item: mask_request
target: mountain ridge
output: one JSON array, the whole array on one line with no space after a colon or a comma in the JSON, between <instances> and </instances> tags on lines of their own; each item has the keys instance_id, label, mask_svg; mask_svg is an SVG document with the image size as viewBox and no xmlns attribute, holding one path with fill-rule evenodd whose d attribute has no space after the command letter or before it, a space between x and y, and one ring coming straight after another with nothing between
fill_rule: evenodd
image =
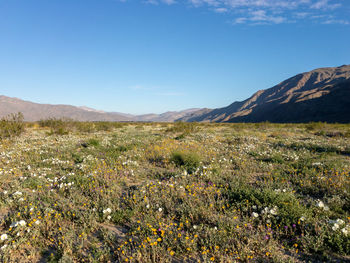
<instances>
[{"instance_id":1,"label":"mountain ridge","mask_svg":"<svg viewBox=\"0 0 350 263\"><path fill-rule=\"evenodd\" d=\"M55 118L69 118L81 121L138 121L171 122L179 118L183 117L187 114L197 110L198 109L193 108L180 111L170 111L159 114L154 114L134 115L125 113L113 112L107 112L84 106L77 106L62 104L44 104L28 101L13 97L8 97L0 94L0 117L3 117L12 113L22 112L24 116L25 121L37 121L42 119Z\"/></svg>"},{"instance_id":2,"label":"mountain ridge","mask_svg":"<svg viewBox=\"0 0 350 263\"><path fill-rule=\"evenodd\" d=\"M308 102L310 106L315 104L312 100L323 97L333 92L342 82L347 83L342 89L347 89L349 85L347 81L350 79L350 65L343 65L339 67L332 67L320 68L299 74L285 80L269 89L259 90L246 100L234 102L226 107L206 111L201 114L195 114L192 116L186 116L180 120L185 121L223 122L259 122L263 121L282 122L300 122L301 119L306 119L301 116L291 119L287 117L292 110L291 105L298 107L300 102ZM332 119L315 117L310 120L315 120L324 119L324 121L334 122L340 119L350 122L350 115L349 118L338 118ZM275 111L284 109L285 117L274 118ZM346 110L350 107L350 98L348 103L343 103ZM310 109L315 116L317 114L314 109ZM288 105L288 112L286 107L281 107L283 104ZM338 109L340 115L343 109ZM321 105L327 106L326 101ZM332 97L332 101L337 99ZM307 111L303 114L308 114Z\"/></svg>"},{"instance_id":3,"label":"mountain ridge","mask_svg":"<svg viewBox=\"0 0 350 263\"><path fill-rule=\"evenodd\" d=\"M279 83L271 88L259 90L247 99L242 101L236 101L225 107L213 109L205 108L193 108L180 111L169 111L159 114L149 114L137 115L115 112L107 112L83 106L76 106L61 104L41 104L0 95L0 117L16 112L22 112L26 121L36 121L42 119L67 117L82 121L126 121L163 122L184 121L191 122L195 121L202 122L260 122L264 121L279 122L298 122L315 121L338 122L350 122L350 65L343 65L338 67L327 67L315 69L311 71L298 74Z\"/></svg>"}]
</instances>

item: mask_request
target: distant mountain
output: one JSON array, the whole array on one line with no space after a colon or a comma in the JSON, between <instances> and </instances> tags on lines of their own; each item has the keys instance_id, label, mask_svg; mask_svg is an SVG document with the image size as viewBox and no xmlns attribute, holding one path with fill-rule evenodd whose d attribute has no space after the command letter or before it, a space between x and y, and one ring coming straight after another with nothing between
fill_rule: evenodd
<instances>
[{"instance_id":1,"label":"distant mountain","mask_svg":"<svg viewBox=\"0 0 350 263\"><path fill-rule=\"evenodd\" d=\"M84 106L82 106L78 107L78 108L88 111L92 112L105 113L105 111L99 110L98 110Z\"/></svg>"},{"instance_id":2,"label":"distant mountain","mask_svg":"<svg viewBox=\"0 0 350 263\"><path fill-rule=\"evenodd\" d=\"M312 121L343 122L350 122L350 65L345 65L338 67L316 69L312 71L300 74L288 79L269 89L259 91L245 101L235 102L226 107L211 110L209 109L202 109L179 119L183 121L222 122L260 122L264 121L277 122L307 122Z\"/></svg>"},{"instance_id":3,"label":"distant mountain","mask_svg":"<svg viewBox=\"0 0 350 263\"><path fill-rule=\"evenodd\" d=\"M135 119L138 121L145 121L164 122L172 122L177 120L178 119L183 118L201 109L194 108L193 109L189 109L181 111L170 111L160 114L149 114L136 116Z\"/></svg>"},{"instance_id":4,"label":"distant mountain","mask_svg":"<svg viewBox=\"0 0 350 263\"><path fill-rule=\"evenodd\" d=\"M246 100L239 102L235 102L226 107L214 109L189 109L181 111L170 111L160 114L156 114L134 115L116 112L105 112L100 110L96 110L85 106L79 107L68 105L62 105L40 104L4 96L0 96L0 117L5 116L11 113L22 112L26 121L36 121L41 119L66 117L81 121L132 121L155 122L192 121L205 122L260 122L264 121L277 122L301 122L318 121L350 123L350 65L345 65L338 67L316 69L312 71L300 74L288 79L273 87L265 90L260 90Z\"/></svg>"},{"instance_id":5,"label":"distant mountain","mask_svg":"<svg viewBox=\"0 0 350 263\"><path fill-rule=\"evenodd\" d=\"M0 116L5 116L12 113L22 112L26 121L36 121L41 119L54 118L59 118L64 117L84 121L126 121L129 119L124 116L116 114L109 114L88 108L83 107L79 107L68 105L62 105L40 104L22 100L17 98L13 98L4 96L0 96Z\"/></svg>"},{"instance_id":6,"label":"distant mountain","mask_svg":"<svg viewBox=\"0 0 350 263\"><path fill-rule=\"evenodd\" d=\"M40 104L22 100L17 98L13 98L4 96L0 96L0 117L2 117L12 113L22 112L26 121L37 121L42 119L55 118L61 118L63 117L81 121L128 121L159 122L171 122L186 116L191 113L199 109L190 109L182 111L175 111L158 114L134 115L116 112L105 112L100 110L96 110L85 106L78 107L69 105L62 105Z\"/></svg>"}]
</instances>

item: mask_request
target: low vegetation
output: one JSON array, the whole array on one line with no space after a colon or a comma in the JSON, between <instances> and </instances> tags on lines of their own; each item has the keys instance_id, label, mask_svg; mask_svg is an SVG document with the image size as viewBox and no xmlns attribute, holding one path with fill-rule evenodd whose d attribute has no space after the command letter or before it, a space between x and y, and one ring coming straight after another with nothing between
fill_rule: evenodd
<instances>
[{"instance_id":1,"label":"low vegetation","mask_svg":"<svg viewBox=\"0 0 350 263\"><path fill-rule=\"evenodd\" d=\"M0 163L0 262L328 262L345 262L350 260L350 180L349 125L317 123L309 124L217 124L177 123L172 124L142 123L81 123L70 120L53 119L24 125L20 114L1 120ZM26 133L21 133L26 125Z\"/></svg>"},{"instance_id":2,"label":"low vegetation","mask_svg":"<svg viewBox=\"0 0 350 263\"><path fill-rule=\"evenodd\" d=\"M105 122L81 122L77 121L67 118L52 118L50 119L40 120L38 123L40 127L46 128L50 129L49 133L59 135L66 135L72 132L90 133L94 132L103 131L111 131L112 129L124 127L128 123Z\"/></svg>"},{"instance_id":3,"label":"low vegetation","mask_svg":"<svg viewBox=\"0 0 350 263\"><path fill-rule=\"evenodd\" d=\"M0 140L5 138L9 138L13 137L18 136L23 133L25 129L25 125L23 121L23 117L22 113L18 113L16 114L11 114L7 116L0 119Z\"/></svg>"}]
</instances>

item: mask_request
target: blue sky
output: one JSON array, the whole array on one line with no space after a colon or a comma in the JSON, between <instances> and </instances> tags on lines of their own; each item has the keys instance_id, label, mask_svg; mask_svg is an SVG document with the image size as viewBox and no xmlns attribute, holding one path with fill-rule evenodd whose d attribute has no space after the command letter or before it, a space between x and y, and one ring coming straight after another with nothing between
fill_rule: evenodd
<instances>
[{"instance_id":1,"label":"blue sky","mask_svg":"<svg viewBox=\"0 0 350 263\"><path fill-rule=\"evenodd\" d=\"M41 103L84 105L98 109L137 114L200 107L220 107L248 97L258 90L268 88L291 76L314 68L350 64L350 1L345 0L145 0L0 0L0 94Z\"/></svg>"}]
</instances>

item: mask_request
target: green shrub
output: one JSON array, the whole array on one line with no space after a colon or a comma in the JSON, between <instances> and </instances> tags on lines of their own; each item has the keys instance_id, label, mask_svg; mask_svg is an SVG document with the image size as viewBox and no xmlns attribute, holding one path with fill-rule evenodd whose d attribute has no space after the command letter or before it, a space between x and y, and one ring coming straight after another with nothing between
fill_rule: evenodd
<instances>
[{"instance_id":1,"label":"green shrub","mask_svg":"<svg viewBox=\"0 0 350 263\"><path fill-rule=\"evenodd\" d=\"M301 216L306 213L306 208L301 204L298 201L294 194L290 193L277 192L271 189L265 188L254 188L250 185L245 182L241 181L242 182L231 182L225 194L227 197L230 203L240 209L244 210L247 204L254 205L261 208L267 207L271 208L275 206L279 209L277 211L278 217L270 218L270 219L277 224L286 225L291 225L292 223L296 223Z\"/></svg>"},{"instance_id":2,"label":"green shrub","mask_svg":"<svg viewBox=\"0 0 350 263\"><path fill-rule=\"evenodd\" d=\"M311 122L306 124L305 123L305 127L307 131L314 131L318 130L319 132L325 129L326 127L326 123L320 122Z\"/></svg>"},{"instance_id":3,"label":"green shrub","mask_svg":"<svg viewBox=\"0 0 350 263\"><path fill-rule=\"evenodd\" d=\"M264 130L272 126L274 124L272 124L268 121L263 121L265 122L254 123L255 128L260 130Z\"/></svg>"},{"instance_id":4,"label":"green shrub","mask_svg":"<svg viewBox=\"0 0 350 263\"><path fill-rule=\"evenodd\" d=\"M171 132L182 133L183 136L190 134L194 132L198 129L198 125L196 123L176 122L175 122L172 127L169 128L165 131L167 132Z\"/></svg>"},{"instance_id":5,"label":"green shrub","mask_svg":"<svg viewBox=\"0 0 350 263\"><path fill-rule=\"evenodd\" d=\"M200 158L196 153L190 152L173 152L171 155L170 161L172 161L177 166L181 167L181 166L185 168L188 173L192 173L199 167L200 163Z\"/></svg>"},{"instance_id":6,"label":"green shrub","mask_svg":"<svg viewBox=\"0 0 350 263\"><path fill-rule=\"evenodd\" d=\"M0 139L9 138L13 137L18 136L25 130L25 125L23 121L23 114L21 113L17 113L15 114L11 114L7 116L2 118L0 121Z\"/></svg>"},{"instance_id":7,"label":"green shrub","mask_svg":"<svg viewBox=\"0 0 350 263\"><path fill-rule=\"evenodd\" d=\"M50 134L63 135L65 135L69 133L72 129L74 125L74 121L68 118L49 118L51 119L41 120L39 122L40 127L45 127L50 128Z\"/></svg>"},{"instance_id":8,"label":"green shrub","mask_svg":"<svg viewBox=\"0 0 350 263\"><path fill-rule=\"evenodd\" d=\"M100 145L100 141L96 139L92 138L88 140L87 143L89 146L95 146L96 147Z\"/></svg>"},{"instance_id":9,"label":"green shrub","mask_svg":"<svg viewBox=\"0 0 350 263\"><path fill-rule=\"evenodd\" d=\"M95 131L95 127L94 123L90 122L76 122L74 126L75 126L75 129L79 132L86 133L90 133Z\"/></svg>"},{"instance_id":10,"label":"green shrub","mask_svg":"<svg viewBox=\"0 0 350 263\"><path fill-rule=\"evenodd\" d=\"M133 211L129 209L125 209L123 210L117 210L111 215L112 217L112 222L118 225L123 224L130 221L131 216L132 218L133 212Z\"/></svg>"},{"instance_id":11,"label":"green shrub","mask_svg":"<svg viewBox=\"0 0 350 263\"><path fill-rule=\"evenodd\" d=\"M273 156L267 157L262 159L263 161L268 162L274 163L283 164L285 161L282 155L277 153L275 154L271 155Z\"/></svg>"},{"instance_id":12,"label":"green shrub","mask_svg":"<svg viewBox=\"0 0 350 263\"><path fill-rule=\"evenodd\" d=\"M98 131L110 131L112 130L114 125L112 124L114 123L108 122L96 122L95 125L95 129Z\"/></svg>"},{"instance_id":13,"label":"green shrub","mask_svg":"<svg viewBox=\"0 0 350 263\"><path fill-rule=\"evenodd\" d=\"M349 129L345 131L344 136L344 137L349 138L350 138L350 129Z\"/></svg>"}]
</instances>

